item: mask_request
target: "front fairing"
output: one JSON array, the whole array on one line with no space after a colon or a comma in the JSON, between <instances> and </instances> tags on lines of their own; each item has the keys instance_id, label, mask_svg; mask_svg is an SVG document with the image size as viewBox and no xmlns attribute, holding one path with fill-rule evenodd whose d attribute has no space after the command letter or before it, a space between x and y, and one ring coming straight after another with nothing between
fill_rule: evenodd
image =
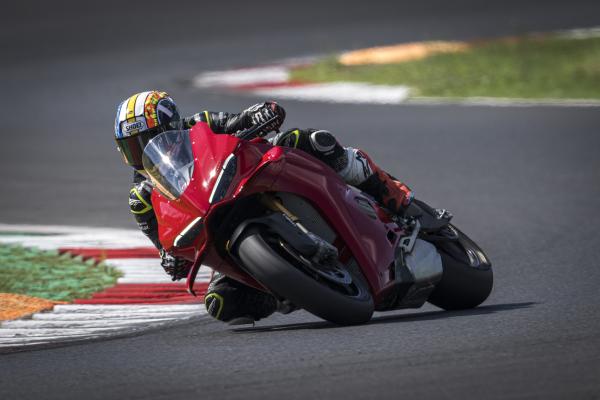
<instances>
[{"instance_id":1,"label":"front fairing","mask_svg":"<svg viewBox=\"0 0 600 400\"><path fill-rule=\"evenodd\" d=\"M159 227L159 239L164 248L169 249L173 247L176 237L194 221L199 217L207 219L212 209L231 200L239 194L244 185L253 175L260 166L270 161L272 157L264 155L275 148L268 144L256 144L243 141L231 135L213 133L206 123L199 122L190 131L189 137L191 142L194 159L194 169L190 183L180 197L175 200L171 200L155 189L152 200L156 213ZM232 157L236 159L234 176L221 197L215 196L215 190L225 165ZM198 241L206 239L207 231L194 242L193 247L198 247Z\"/></svg>"},{"instance_id":2,"label":"front fairing","mask_svg":"<svg viewBox=\"0 0 600 400\"><path fill-rule=\"evenodd\" d=\"M210 209L209 197L214 186L219 171L224 161L235 150L240 140L229 135L217 135L212 132L206 123L199 123L191 129L189 134L194 160L194 169L189 184L183 193L175 200L170 199L158 190L153 191L152 202L158 222L160 242L164 248L168 249L172 247L177 236L191 223L199 217L204 218Z\"/></svg>"}]
</instances>

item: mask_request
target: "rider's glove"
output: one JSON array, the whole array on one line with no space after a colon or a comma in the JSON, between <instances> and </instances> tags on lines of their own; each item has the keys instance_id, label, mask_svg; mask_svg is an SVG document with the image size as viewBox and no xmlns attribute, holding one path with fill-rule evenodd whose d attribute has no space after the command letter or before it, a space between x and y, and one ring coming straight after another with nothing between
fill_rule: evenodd
<instances>
[{"instance_id":1,"label":"rider's glove","mask_svg":"<svg viewBox=\"0 0 600 400\"><path fill-rule=\"evenodd\" d=\"M276 119L262 129L262 133L265 134L272 131L277 131L282 125L286 115L285 110L275 102L265 102L263 103L258 103L243 111L243 114L247 115L253 125L260 125L273 118L276 117Z\"/></svg>"},{"instance_id":2,"label":"rider's glove","mask_svg":"<svg viewBox=\"0 0 600 400\"><path fill-rule=\"evenodd\" d=\"M186 277L193 263L180 257L175 257L169 254L164 250L160 250L161 261L161 265L166 273L170 275L173 281L179 280Z\"/></svg>"}]
</instances>

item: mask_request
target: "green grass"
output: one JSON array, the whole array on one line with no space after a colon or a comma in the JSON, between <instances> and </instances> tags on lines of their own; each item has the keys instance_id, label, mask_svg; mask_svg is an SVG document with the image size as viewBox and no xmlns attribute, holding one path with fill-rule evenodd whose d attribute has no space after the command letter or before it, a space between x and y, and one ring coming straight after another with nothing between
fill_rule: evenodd
<instances>
[{"instance_id":1,"label":"green grass","mask_svg":"<svg viewBox=\"0 0 600 400\"><path fill-rule=\"evenodd\" d=\"M405 85L411 87L413 96L450 97L484 97L600 99L600 38L572 39L553 37L530 37L515 41L501 40L484 43L476 46L467 52L439 54L421 60L387 65L343 66L333 58L324 60L310 67L298 69L292 72L292 79L302 81L328 82L333 81L354 81L378 84Z\"/></svg>"},{"instance_id":2,"label":"green grass","mask_svg":"<svg viewBox=\"0 0 600 400\"><path fill-rule=\"evenodd\" d=\"M53 300L68 301L78 298L83 298L114 284L120 275L118 271L103 264L96 265L92 262L83 262L80 258L76 258L66 255L60 255L56 252L42 251L14 245L2 245L0 247L0 292L21 294Z\"/></svg>"}]
</instances>

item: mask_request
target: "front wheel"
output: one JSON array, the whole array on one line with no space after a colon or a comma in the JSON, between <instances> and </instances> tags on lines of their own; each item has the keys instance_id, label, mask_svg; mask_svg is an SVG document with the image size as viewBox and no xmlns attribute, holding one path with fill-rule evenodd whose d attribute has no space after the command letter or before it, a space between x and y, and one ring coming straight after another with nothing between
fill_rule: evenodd
<instances>
[{"instance_id":1,"label":"front wheel","mask_svg":"<svg viewBox=\"0 0 600 400\"><path fill-rule=\"evenodd\" d=\"M344 275L352 279L340 278L339 282L335 282L335 271L314 273L315 268L307 268L304 264L308 260L303 260L280 238L264 230L256 228L250 228L239 240L235 250L245 269L258 281L277 295L290 301L294 304L328 321L342 325L348 325L364 323L370 320L374 310L374 303L367 284L358 267L342 266L344 273L337 275ZM331 279L327 278L327 273L331 273Z\"/></svg>"}]
</instances>

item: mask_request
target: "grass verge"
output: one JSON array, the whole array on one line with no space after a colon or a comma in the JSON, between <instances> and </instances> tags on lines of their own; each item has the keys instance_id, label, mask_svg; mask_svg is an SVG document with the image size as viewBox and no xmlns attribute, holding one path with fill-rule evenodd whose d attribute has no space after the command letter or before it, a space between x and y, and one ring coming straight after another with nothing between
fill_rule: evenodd
<instances>
[{"instance_id":1,"label":"grass verge","mask_svg":"<svg viewBox=\"0 0 600 400\"><path fill-rule=\"evenodd\" d=\"M78 258L74 258L69 255L60 255L56 252L39 250L13 245L0 244L0 292L26 295L56 301L70 301L77 298L85 298L96 292L114 284L120 275L118 271L104 264L96 264L92 261L85 262Z\"/></svg>"},{"instance_id":2,"label":"grass verge","mask_svg":"<svg viewBox=\"0 0 600 400\"><path fill-rule=\"evenodd\" d=\"M335 58L326 59L311 66L292 71L292 80L310 82L354 81L388 85L405 85L411 87L411 96L444 97L476 97L590 99L600 99L600 37L578 39L555 36L534 36L515 39L503 39L472 44L469 50L463 52L435 54L420 60L389 64L344 66Z\"/></svg>"}]
</instances>

